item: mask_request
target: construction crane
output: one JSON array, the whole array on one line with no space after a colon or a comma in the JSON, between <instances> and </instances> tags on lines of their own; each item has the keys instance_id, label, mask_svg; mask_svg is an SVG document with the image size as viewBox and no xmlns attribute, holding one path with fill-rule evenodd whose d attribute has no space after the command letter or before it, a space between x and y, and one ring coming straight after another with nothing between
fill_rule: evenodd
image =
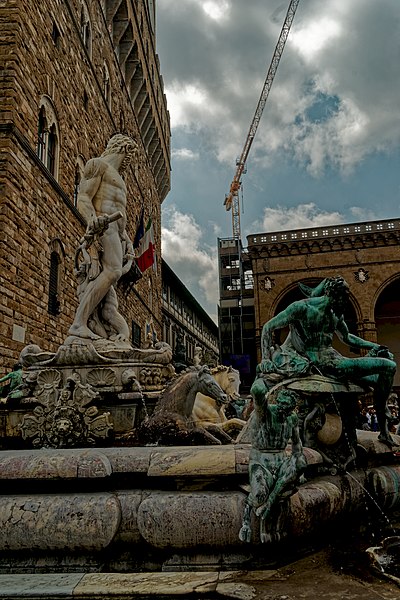
<instances>
[{"instance_id":1,"label":"construction crane","mask_svg":"<svg viewBox=\"0 0 400 600\"><path fill-rule=\"evenodd\" d=\"M300 0L291 0L285 19L271 62L257 107L240 157L237 162L237 168L233 180L231 184L229 193L226 197L224 203L227 211L232 210L232 222L233 238L241 240L239 191L241 187L241 177L244 172L247 158L257 130L275 75L278 67L293 20Z\"/></svg>"}]
</instances>

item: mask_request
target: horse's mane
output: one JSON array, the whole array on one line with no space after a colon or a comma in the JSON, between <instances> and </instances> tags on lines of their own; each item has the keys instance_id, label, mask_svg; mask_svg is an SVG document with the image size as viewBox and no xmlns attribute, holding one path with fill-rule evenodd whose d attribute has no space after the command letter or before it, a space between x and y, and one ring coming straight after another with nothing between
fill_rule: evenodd
<instances>
[{"instance_id":1,"label":"horse's mane","mask_svg":"<svg viewBox=\"0 0 400 600\"><path fill-rule=\"evenodd\" d=\"M230 366L222 365L217 365L217 366L212 368L211 371L212 374L215 374L220 372L227 371L230 369L235 372L240 372Z\"/></svg>"},{"instance_id":2,"label":"horse's mane","mask_svg":"<svg viewBox=\"0 0 400 600\"><path fill-rule=\"evenodd\" d=\"M176 402L181 399L174 396L176 389L180 387L185 388L191 376L195 373L199 372L199 367L191 366L177 374L171 379L162 391L154 409L155 413L161 410L169 409L171 411L176 410ZM171 399L174 400L171 404Z\"/></svg>"},{"instance_id":3,"label":"horse's mane","mask_svg":"<svg viewBox=\"0 0 400 600\"><path fill-rule=\"evenodd\" d=\"M190 373L195 371L199 371L199 368L195 366L191 366L178 373L176 373L163 389L161 393L163 395L178 383L183 377L184 376Z\"/></svg>"}]
</instances>

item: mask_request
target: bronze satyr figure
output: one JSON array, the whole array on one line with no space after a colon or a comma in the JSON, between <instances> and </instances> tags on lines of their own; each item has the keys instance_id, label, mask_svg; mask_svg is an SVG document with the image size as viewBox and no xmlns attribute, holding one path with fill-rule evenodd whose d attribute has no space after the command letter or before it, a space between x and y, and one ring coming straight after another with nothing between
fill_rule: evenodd
<instances>
[{"instance_id":1,"label":"bronze satyr figure","mask_svg":"<svg viewBox=\"0 0 400 600\"><path fill-rule=\"evenodd\" d=\"M264 325L261 338L262 360L258 370L264 375L265 391L271 387L268 380L280 375L282 379L305 376L314 373L344 381L372 386L374 393L374 401L380 433L379 440L391 447L396 445L389 432L386 405L392 387L396 364L387 347L363 339L350 333L344 319L343 312L348 301L349 287L343 277L337 276L325 279L314 289L301 285L302 290L309 297L293 303ZM344 357L331 346L335 332L343 343L354 348L368 351L365 356L354 358ZM282 346L274 345L272 336L273 331L289 326L289 333Z\"/></svg>"}]
</instances>

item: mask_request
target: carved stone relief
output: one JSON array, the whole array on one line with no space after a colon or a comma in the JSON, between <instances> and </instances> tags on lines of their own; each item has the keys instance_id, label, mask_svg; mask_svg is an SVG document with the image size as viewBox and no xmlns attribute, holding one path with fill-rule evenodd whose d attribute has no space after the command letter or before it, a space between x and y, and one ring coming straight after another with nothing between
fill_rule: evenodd
<instances>
[{"instance_id":1,"label":"carved stone relief","mask_svg":"<svg viewBox=\"0 0 400 600\"><path fill-rule=\"evenodd\" d=\"M90 404L97 397L97 393L90 384L82 385L79 375L75 373L68 377L65 386L61 388L60 384L62 379L61 373L55 369L48 369L39 373L37 378L36 399L39 403L32 412L24 415L20 427L23 439L31 442L34 447L50 447L57 448L94 445L97 441L106 439L113 428L109 412L100 414L96 406Z\"/></svg>"}]
</instances>

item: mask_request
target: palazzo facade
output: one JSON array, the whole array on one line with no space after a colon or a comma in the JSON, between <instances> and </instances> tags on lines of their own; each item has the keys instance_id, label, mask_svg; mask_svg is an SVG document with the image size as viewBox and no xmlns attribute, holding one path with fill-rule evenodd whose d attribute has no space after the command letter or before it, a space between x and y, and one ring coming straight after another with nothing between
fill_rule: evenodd
<instances>
[{"instance_id":1,"label":"palazzo facade","mask_svg":"<svg viewBox=\"0 0 400 600\"><path fill-rule=\"evenodd\" d=\"M133 240L143 209L145 223L151 218L153 223L156 255L161 256L161 205L170 188L170 125L159 62L155 49L155 7L150 0L45 0L7 0L0 5L0 53L2 108L0 116L0 372L9 370L27 343L37 344L43 349L54 351L65 339L77 307L74 256L77 245L85 230L85 223L76 206L78 187L86 161L101 154L113 133L123 133L135 137L139 146L139 157L124 176L128 192L128 233ZM153 268L146 270L137 285L118 289L120 309L136 333L141 332L143 342L148 327L153 328L161 340L161 259Z\"/></svg>"}]
</instances>

